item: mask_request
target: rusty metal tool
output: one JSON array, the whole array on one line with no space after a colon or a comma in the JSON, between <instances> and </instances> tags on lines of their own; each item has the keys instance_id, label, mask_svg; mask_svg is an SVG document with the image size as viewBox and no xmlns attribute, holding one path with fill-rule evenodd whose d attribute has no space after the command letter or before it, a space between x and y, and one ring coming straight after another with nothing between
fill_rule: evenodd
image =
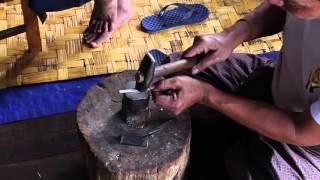
<instances>
[{"instance_id":1,"label":"rusty metal tool","mask_svg":"<svg viewBox=\"0 0 320 180\"><path fill-rule=\"evenodd\" d=\"M127 125L134 128L142 128L144 127L146 122L149 118L150 114L149 105L150 96L149 92L145 91L139 92L141 91L136 91L138 92L128 92L123 94L122 103L122 116ZM134 89L136 85L136 81L128 81L126 85L126 89Z\"/></svg>"},{"instance_id":2,"label":"rusty metal tool","mask_svg":"<svg viewBox=\"0 0 320 180\"><path fill-rule=\"evenodd\" d=\"M156 133L165 128L175 120L176 119L172 118L161 124L161 125L154 128L146 132L142 133L140 131L140 134L137 130L126 132L124 132L121 136L120 140L120 144L135 146L146 147L148 146L148 141L146 141L147 137Z\"/></svg>"}]
</instances>

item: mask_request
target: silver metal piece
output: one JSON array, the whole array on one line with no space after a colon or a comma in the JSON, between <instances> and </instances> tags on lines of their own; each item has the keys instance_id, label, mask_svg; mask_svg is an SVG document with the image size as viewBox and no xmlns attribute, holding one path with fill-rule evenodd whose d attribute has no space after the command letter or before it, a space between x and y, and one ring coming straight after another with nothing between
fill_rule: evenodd
<instances>
[{"instance_id":1,"label":"silver metal piece","mask_svg":"<svg viewBox=\"0 0 320 180\"><path fill-rule=\"evenodd\" d=\"M122 89L124 90L119 90L120 95L121 94L130 93L137 93L141 92L135 89Z\"/></svg>"},{"instance_id":2,"label":"silver metal piece","mask_svg":"<svg viewBox=\"0 0 320 180\"><path fill-rule=\"evenodd\" d=\"M122 89L124 90L119 90L120 95L121 94L130 93L137 93L142 92L136 89ZM149 88L146 90L147 92L152 90L153 89Z\"/></svg>"}]
</instances>

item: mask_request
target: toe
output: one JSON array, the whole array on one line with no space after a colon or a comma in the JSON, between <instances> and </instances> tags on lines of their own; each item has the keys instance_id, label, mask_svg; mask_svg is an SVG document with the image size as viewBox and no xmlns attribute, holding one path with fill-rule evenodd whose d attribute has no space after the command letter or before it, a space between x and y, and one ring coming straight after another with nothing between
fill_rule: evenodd
<instances>
[{"instance_id":1,"label":"toe","mask_svg":"<svg viewBox=\"0 0 320 180\"><path fill-rule=\"evenodd\" d=\"M88 31L91 32L95 32L95 30L98 24L99 20L96 19L92 17L92 19L91 19L89 24L88 27Z\"/></svg>"},{"instance_id":2,"label":"toe","mask_svg":"<svg viewBox=\"0 0 320 180\"><path fill-rule=\"evenodd\" d=\"M103 43L107 41L111 36L111 33L109 32L104 31L106 32L103 33L96 39L90 43L92 47L96 48L101 46L102 44Z\"/></svg>"},{"instance_id":3,"label":"toe","mask_svg":"<svg viewBox=\"0 0 320 180\"><path fill-rule=\"evenodd\" d=\"M101 33L103 30L103 26L105 21L101 20L99 20L96 24L94 31L96 33Z\"/></svg>"},{"instance_id":4,"label":"toe","mask_svg":"<svg viewBox=\"0 0 320 180\"><path fill-rule=\"evenodd\" d=\"M95 33L91 33L86 37L85 41L86 43L90 43L97 38L97 35Z\"/></svg>"},{"instance_id":5,"label":"toe","mask_svg":"<svg viewBox=\"0 0 320 180\"><path fill-rule=\"evenodd\" d=\"M89 28L87 27L85 31L84 30L83 35L84 39L86 39L86 38L89 34Z\"/></svg>"}]
</instances>

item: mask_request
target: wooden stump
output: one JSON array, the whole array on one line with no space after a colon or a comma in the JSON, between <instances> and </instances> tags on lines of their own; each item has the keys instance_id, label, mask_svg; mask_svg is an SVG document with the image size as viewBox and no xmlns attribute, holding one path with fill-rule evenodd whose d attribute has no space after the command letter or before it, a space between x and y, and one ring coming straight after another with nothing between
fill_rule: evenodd
<instances>
[{"instance_id":1,"label":"wooden stump","mask_svg":"<svg viewBox=\"0 0 320 180\"><path fill-rule=\"evenodd\" d=\"M131 130L137 130L128 127L121 117L121 112L122 94L118 94L120 89L124 89L127 82L134 80L135 71L128 71L118 74L112 75L91 89L78 107L77 116L77 122L80 133L83 150L89 171L90 179L94 179L101 180L110 179L114 180L127 179L133 180L137 179L141 180L148 179L160 180L173 179L182 179L188 162L190 146L191 130L190 116L186 113L176 117L164 111L161 111L151 103L151 117L145 128L138 130L144 132L149 130L162 123L162 122L171 118L177 118L171 124L153 135L148 137L148 147L140 147L123 145L119 143L121 134Z\"/></svg>"}]
</instances>

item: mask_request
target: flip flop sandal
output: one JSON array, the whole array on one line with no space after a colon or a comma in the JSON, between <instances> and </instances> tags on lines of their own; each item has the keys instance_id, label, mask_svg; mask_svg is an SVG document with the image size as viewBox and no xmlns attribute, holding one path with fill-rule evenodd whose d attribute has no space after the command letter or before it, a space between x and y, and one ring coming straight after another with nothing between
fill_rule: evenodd
<instances>
[{"instance_id":1,"label":"flip flop sandal","mask_svg":"<svg viewBox=\"0 0 320 180\"><path fill-rule=\"evenodd\" d=\"M153 56L154 60L155 59L157 67L158 66L164 64L168 62L168 55L167 55L160 51L156 49L153 49L148 52Z\"/></svg>"},{"instance_id":2,"label":"flip flop sandal","mask_svg":"<svg viewBox=\"0 0 320 180\"><path fill-rule=\"evenodd\" d=\"M185 25L189 25L201 22L208 18L209 14L209 11L204 5L200 4L188 4L178 3L174 3L166 6L162 8L159 14L143 18L141 22L141 27L143 31L150 33L154 33L158 32L172 28ZM170 10L166 10L172 6L176 6L176 8Z\"/></svg>"}]
</instances>

